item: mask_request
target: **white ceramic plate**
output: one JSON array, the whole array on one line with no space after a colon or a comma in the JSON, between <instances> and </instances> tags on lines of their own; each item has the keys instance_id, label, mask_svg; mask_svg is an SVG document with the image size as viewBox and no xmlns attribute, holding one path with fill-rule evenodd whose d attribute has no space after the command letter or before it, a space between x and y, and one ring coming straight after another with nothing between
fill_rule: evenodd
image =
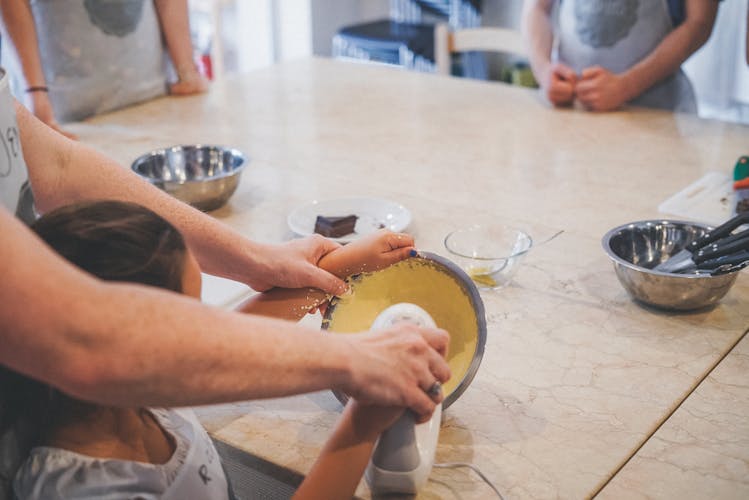
<instances>
[{"instance_id":1,"label":"white ceramic plate","mask_svg":"<svg viewBox=\"0 0 749 500\"><path fill-rule=\"evenodd\" d=\"M403 231L411 222L411 212L400 204L384 199L361 197L346 197L336 199L313 202L298 208L289 214L287 221L289 228L295 233L302 236L308 236L314 234L315 221L318 215L329 217L354 215L358 217L353 233L339 238L329 238L340 243L350 242L384 227L396 232Z\"/></svg>"}]
</instances>

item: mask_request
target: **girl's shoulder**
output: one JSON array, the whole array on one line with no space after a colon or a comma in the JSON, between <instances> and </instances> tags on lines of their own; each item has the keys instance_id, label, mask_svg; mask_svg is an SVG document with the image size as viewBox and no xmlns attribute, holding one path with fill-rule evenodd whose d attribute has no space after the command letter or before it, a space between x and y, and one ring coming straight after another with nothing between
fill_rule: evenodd
<instances>
[{"instance_id":1,"label":"girl's shoulder","mask_svg":"<svg viewBox=\"0 0 749 500\"><path fill-rule=\"evenodd\" d=\"M174 455L167 463L159 465L125 460L94 457L59 448L44 446L34 447L14 477L13 488L17 498L35 498L52 499L59 498L74 499L93 498L105 500L137 497L146 499L159 498L169 485L181 466L190 444L191 436L185 436L186 419L181 413L170 410L152 410L153 414L162 426L175 440L177 444Z\"/></svg>"}]
</instances>

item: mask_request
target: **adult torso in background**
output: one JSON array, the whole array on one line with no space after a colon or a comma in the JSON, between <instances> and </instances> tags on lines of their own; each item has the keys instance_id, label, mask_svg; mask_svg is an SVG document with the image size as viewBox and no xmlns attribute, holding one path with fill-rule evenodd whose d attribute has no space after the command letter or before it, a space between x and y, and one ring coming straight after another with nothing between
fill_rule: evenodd
<instances>
[{"instance_id":1,"label":"adult torso in background","mask_svg":"<svg viewBox=\"0 0 749 500\"><path fill-rule=\"evenodd\" d=\"M580 73L583 69L598 65L616 73L622 73L650 54L675 27L667 0L564 0L560 4L558 37L559 41L558 60ZM696 113L696 103L690 83L682 71L678 72L652 87L634 100L632 104L669 109L685 112Z\"/></svg>"},{"instance_id":2,"label":"adult torso in background","mask_svg":"<svg viewBox=\"0 0 749 500\"><path fill-rule=\"evenodd\" d=\"M36 27L41 58L50 97L57 119L62 122L82 119L89 116L119 108L165 94L167 62L156 12L152 0L32 0L31 5Z\"/></svg>"},{"instance_id":3,"label":"adult torso in background","mask_svg":"<svg viewBox=\"0 0 749 500\"><path fill-rule=\"evenodd\" d=\"M9 87L9 77L1 67L0 69L0 204L23 220L28 223L34 220L33 199L29 185L27 169L23 156L20 141L20 137L15 118L15 111Z\"/></svg>"}]
</instances>

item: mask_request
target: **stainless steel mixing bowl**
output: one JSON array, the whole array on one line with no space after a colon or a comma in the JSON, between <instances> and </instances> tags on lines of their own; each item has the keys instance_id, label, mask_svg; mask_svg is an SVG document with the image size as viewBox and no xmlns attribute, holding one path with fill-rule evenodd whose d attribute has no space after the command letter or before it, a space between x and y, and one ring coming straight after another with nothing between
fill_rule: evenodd
<instances>
[{"instance_id":1,"label":"stainless steel mixing bowl","mask_svg":"<svg viewBox=\"0 0 749 500\"><path fill-rule=\"evenodd\" d=\"M378 271L353 276L348 279L350 292L332 300L326 311L322 326L329 332L343 334L368 331L376 317L389 306L404 302L418 305L430 315L437 325L451 333L447 359L453 377L443 385L444 400L442 409L447 409L467 389L477 372L483 356L487 334L486 318L483 302L474 282L460 267L443 257L427 252L419 252L419 256L410 258ZM347 398L344 394L335 393L341 402L345 402Z\"/></svg>"},{"instance_id":2,"label":"stainless steel mixing bowl","mask_svg":"<svg viewBox=\"0 0 749 500\"><path fill-rule=\"evenodd\" d=\"M175 197L203 211L213 210L223 206L235 191L246 163L244 155L238 150L219 146L201 145L175 146L150 152L136 159L132 165L132 170L153 184Z\"/></svg>"},{"instance_id":3,"label":"stainless steel mixing bowl","mask_svg":"<svg viewBox=\"0 0 749 500\"><path fill-rule=\"evenodd\" d=\"M710 226L680 221L656 220L646 220L623 225L612 229L602 239L603 248L612 260L617 277L631 297L646 304L665 309L687 311L714 305L726 294L737 278L738 272L715 276L705 275L665 273L651 269L681 250L708 230Z\"/></svg>"}]
</instances>

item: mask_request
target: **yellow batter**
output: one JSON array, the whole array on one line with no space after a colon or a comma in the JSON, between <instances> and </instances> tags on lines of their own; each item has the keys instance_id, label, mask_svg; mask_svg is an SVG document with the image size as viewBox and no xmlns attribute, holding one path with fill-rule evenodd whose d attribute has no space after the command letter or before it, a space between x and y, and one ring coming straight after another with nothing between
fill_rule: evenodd
<instances>
[{"instance_id":1,"label":"yellow batter","mask_svg":"<svg viewBox=\"0 0 749 500\"><path fill-rule=\"evenodd\" d=\"M466 374L477 348L478 338L478 321L469 296L463 285L441 265L430 260L419 258L411 258L377 272L363 274L356 278L350 279L351 293L338 299L326 322L329 331L343 333L354 333L368 330L381 311L394 304L405 302L416 304L428 312L437 325L450 333L448 361L453 376L444 386L445 399L456 389Z\"/></svg>"}]
</instances>

